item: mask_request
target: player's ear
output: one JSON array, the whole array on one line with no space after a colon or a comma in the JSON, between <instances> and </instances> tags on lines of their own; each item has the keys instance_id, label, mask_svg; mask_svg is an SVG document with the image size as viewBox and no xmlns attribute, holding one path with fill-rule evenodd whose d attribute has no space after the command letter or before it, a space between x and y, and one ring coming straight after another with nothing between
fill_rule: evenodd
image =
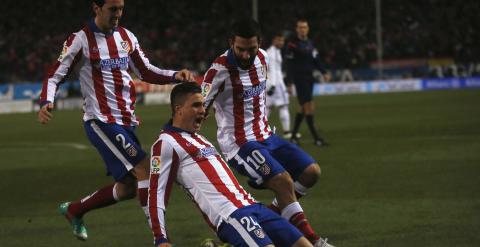
<instances>
[{"instance_id":1,"label":"player's ear","mask_svg":"<svg viewBox=\"0 0 480 247\"><path fill-rule=\"evenodd\" d=\"M179 114L181 109L181 105L175 105L174 108L174 115L178 115Z\"/></svg>"},{"instance_id":2,"label":"player's ear","mask_svg":"<svg viewBox=\"0 0 480 247\"><path fill-rule=\"evenodd\" d=\"M97 15L100 8L94 1L92 4L92 10L95 14L96 15Z\"/></svg>"},{"instance_id":3,"label":"player's ear","mask_svg":"<svg viewBox=\"0 0 480 247\"><path fill-rule=\"evenodd\" d=\"M229 45L232 49L233 47L234 41L234 37L232 37L228 39Z\"/></svg>"}]
</instances>

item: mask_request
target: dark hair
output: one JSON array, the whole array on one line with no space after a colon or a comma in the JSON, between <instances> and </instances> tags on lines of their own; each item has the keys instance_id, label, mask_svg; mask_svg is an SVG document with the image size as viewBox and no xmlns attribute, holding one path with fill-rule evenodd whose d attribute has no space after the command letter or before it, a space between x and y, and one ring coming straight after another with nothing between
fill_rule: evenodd
<instances>
[{"instance_id":1,"label":"dark hair","mask_svg":"<svg viewBox=\"0 0 480 247\"><path fill-rule=\"evenodd\" d=\"M298 17L295 23L296 26L298 23L299 22L303 22L308 23L308 20L306 18L302 17L299 18Z\"/></svg>"},{"instance_id":2,"label":"dark hair","mask_svg":"<svg viewBox=\"0 0 480 247\"><path fill-rule=\"evenodd\" d=\"M187 95L192 94L201 93L202 91L200 87L197 83L193 82L186 82L178 84L172 89L172 91L170 95L170 102L172 112L172 116L174 115L175 111L175 105L179 105L184 103Z\"/></svg>"},{"instance_id":3,"label":"dark hair","mask_svg":"<svg viewBox=\"0 0 480 247\"><path fill-rule=\"evenodd\" d=\"M282 33L284 32L279 31L278 32L274 32L272 38L272 40L277 37L282 37L286 36Z\"/></svg>"},{"instance_id":4,"label":"dark hair","mask_svg":"<svg viewBox=\"0 0 480 247\"><path fill-rule=\"evenodd\" d=\"M231 28L231 36L232 40L235 36L238 36L244 38L251 38L256 36L260 41L261 36L260 27L260 25L256 21L250 18L244 18L234 22Z\"/></svg>"},{"instance_id":5,"label":"dark hair","mask_svg":"<svg viewBox=\"0 0 480 247\"><path fill-rule=\"evenodd\" d=\"M105 4L105 0L93 0L91 1L97 5L97 6L101 7Z\"/></svg>"}]
</instances>

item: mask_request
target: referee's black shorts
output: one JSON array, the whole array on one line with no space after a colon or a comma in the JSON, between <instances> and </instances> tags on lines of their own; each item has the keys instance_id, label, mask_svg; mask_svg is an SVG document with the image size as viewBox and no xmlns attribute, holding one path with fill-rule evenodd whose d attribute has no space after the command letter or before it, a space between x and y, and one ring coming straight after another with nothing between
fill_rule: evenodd
<instances>
[{"instance_id":1,"label":"referee's black shorts","mask_svg":"<svg viewBox=\"0 0 480 247\"><path fill-rule=\"evenodd\" d=\"M307 102L312 101L314 83L314 79L313 76L296 76L293 78L296 90L298 100L300 105L302 105Z\"/></svg>"}]
</instances>

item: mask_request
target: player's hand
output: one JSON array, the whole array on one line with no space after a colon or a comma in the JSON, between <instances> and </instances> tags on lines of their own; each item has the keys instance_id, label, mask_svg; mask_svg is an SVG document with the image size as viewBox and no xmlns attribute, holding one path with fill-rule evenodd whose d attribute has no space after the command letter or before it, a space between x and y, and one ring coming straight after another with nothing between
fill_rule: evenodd
<instances>
[{"instance_id":1,"label":"player's hand","mask_svg":"<svg viewBox=\"0 0 480 247\"><path fill-rule=\"evenodd\" d=\"M169 247L173 246L169 243L162 243L158 245L156 246L158 247Z\"/></svg>"},{"instance_id":2,"label":"player's hand","mask_svg":"<svg viewBox=\"0 0 480 247\"><path fill-rule=\"evenodd\" d=\"M41 124L45 124L49 122L52 119L53 115L51 112L52 111L54 106L53 103L47 103L40 108L38 115L38 120Z\"/></svg>"},{"instance_id":3,"label":"player's hand","mask_svg":"<svg viewBox=\"0 0 480 247\"><path fill-rule=\"evenodd\" d=\"M186 69L185 69L178 71L175 75L175 79L179 81L186 82L196 82L195 77L194 78L193 73Z\"/></svg>"},{"instance_id":4,"label":"player's hand","mask_svg":"<svg viewBox=\"0 0 480 247\"><path fill-rule=\"evenodd\" d=\"M267 95L269 96L272 96L275 92L275 86L274 86L270 87L271 88L267 91Z\"/></svg>"}]
</instances>

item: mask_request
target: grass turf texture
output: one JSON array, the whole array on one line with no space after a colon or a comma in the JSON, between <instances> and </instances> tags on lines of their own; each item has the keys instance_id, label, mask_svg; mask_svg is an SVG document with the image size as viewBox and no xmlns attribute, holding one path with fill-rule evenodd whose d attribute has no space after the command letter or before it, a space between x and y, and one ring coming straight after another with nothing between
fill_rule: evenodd
<instances>
[{"instance_id":1,"label":"grass turf texture","mask_svg":"<svg viewBox=\"0 0 480 247\"><path fill-rule=\"evenodd\" d=\"M305 122L302 126L302 147L320 163L323 173L319 182L301 202L313 227L326 236L337 246L480 246L480 230L480 89L415 93L401 93L315 97L317 108L316 121L332 147L320 148L313 146ZM113 181L105 175L101 159L84 134L80 111L54 112L54 120L47 126L40 126L36 121L36 113L0 115L0 242L1 247L28 246L116 246L152 246L151 233L136 200L126 201L108 208L92 211L85 218L89 233L89 241L81 242L74 238L66 221L58 212L58 203L68 200L75 200ZM205 237L214 237L197 210L178 187L174 186L167 217L169 234L176 246L197 246ZM169 116L169 107L165 106L139 106L136 113L144 120L136 132L147 151ZM201 132L216 144L214 123L210 117ZM272 195L267 191L258 191L245 186L259 200L269 204ZM297 103L292 99L292 118ZM279 126L275 113L271 122ZM246 184L244 177L238 177L242 184ZM86 147L73 145L82 144Z\"/></svg>"}]
</instances>

